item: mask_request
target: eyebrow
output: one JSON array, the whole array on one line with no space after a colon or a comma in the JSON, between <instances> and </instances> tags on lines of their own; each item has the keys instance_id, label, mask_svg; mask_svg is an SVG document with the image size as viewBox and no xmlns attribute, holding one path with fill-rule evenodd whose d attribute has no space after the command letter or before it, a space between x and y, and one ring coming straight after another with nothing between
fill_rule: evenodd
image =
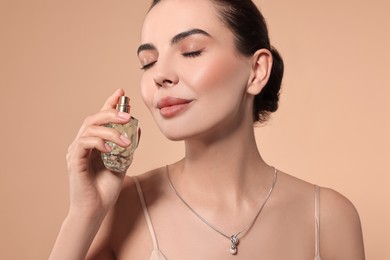
<instances>
[{"instance_id":1,"label":"eyebrow","mask_svg":"<svg viewBox=\"0 0 390 260\"><path fill-rule=\"evenodd\" d=\"M199 34L204 35L208 37L211 37L211 35L205 31L201 29L190 29L192 30L185 31L178 34L174 36L171 40L171 45L174 45L178 43L184 39L192 35ZM137 55L141 52L147 50L154 50L158 49L152 44L150 43L147 43L140 45L137 50Z\"/></svg>"}]
</instances>

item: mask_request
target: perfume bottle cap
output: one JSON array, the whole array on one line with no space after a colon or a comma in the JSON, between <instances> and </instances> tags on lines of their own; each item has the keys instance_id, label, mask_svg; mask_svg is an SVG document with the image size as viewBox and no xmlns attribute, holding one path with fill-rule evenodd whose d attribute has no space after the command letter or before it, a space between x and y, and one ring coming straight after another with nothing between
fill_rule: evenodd
<instances>
[{"instance_id":1,"label":"perfume bottle cap","mask_svg":"<svg viewBox=\"0 0 390 260\"><path fill-rule=\"evenodd\" d=\"M126 96L121 96L117 105L117 110L121 112L124 112L129 113L130 111L130 99Z\"/></svg>"}]
</instances>

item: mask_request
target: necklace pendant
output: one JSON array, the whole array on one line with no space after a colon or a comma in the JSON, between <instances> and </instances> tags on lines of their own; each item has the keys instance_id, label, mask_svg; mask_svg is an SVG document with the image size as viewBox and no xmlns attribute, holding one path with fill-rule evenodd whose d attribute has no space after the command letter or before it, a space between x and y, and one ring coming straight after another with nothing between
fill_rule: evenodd
<instances>
[{"instance_id":1,"label":"necklace pendant","mask_svg":"<svg viewBox=\"0 0 390 260\"><path fill-rule=\"evenodd\" d=\"M237 254L237 249L236 245L234 245L232 244L230 249L230 253L233 255Z\"/></svg>"},{"instance_id":2,"label":"necklace pendant","mask_svg":"<svg viewBox=\"0 0 390 260\"><path fill-rule=\"evenodd\" d=\"M232 244L231 245L230 249L230 253L233 255L237 254L237 244L239 243L239 239L238 239L237 235L232 235L230 238Z\"/></svg>"}]
</instances>

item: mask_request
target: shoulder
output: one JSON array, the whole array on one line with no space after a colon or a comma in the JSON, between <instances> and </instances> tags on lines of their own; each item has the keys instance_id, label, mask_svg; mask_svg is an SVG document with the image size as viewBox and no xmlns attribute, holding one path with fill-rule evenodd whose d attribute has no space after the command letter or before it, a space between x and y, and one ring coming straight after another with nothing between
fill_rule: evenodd
<instances>
[{"instance_id":1,"label":"shoulder","mask_svg":"<svg viewBox=\"0 0 390 260\"><path fill-rule=\"evenodd\" d=\"M134 182L134 177L138 179L143 192L147 194L150 190L154 190L159 188L160 184L164 181L165 177L166 170L166 166L161 166L163 167L160 167L132 177L127 176L127 182L128 180L130 187L132 182Z\"/></svg>"},{"instance_id":2,"label":"shoulder","mask_svg":"<svg viewBox=\"0 0 390 260\"><path fill-rule=\"evenodd\" d=\"M344 196L335 190L327 188L321 188L320 195L320 235L322 252L321 253L325 259L364 259L364 250L362 233L360 219L359 215L354 205Z\"/></svg>"},{"instance_id":3,"label":"shoulder","mask_svg":"<svg viewBox=\"0 0 390 260\"><path fill-rule=\"evenodd\" d=\"M360 226L359 216L357 211L353 204L344 196L338 192L330 188L320 187L320 204L322 221L342 221L346 219L350 220L353 219L357 221ZM283 172L279 171L278 182L278 188L283 196L283 198L287 198L289 202L299 200L314 202L315 194L315 185Z\"/></svg>"},{"instance_id":4,"label":"shoulder","mask_svg":"<svg viewBox=\"0 0 390 260\"><path fill-rule=\"evenodd\" d=\"M130 176L126 176L123 183L121 192L115 205L112 210L122 214L117 215L125 215L128 223L129 217L135 221L140 215L143 211L140 201L140 194L141 192L145 200L149 200L155 193L158 193L160 184L163 178L162 174L164 170L164 166L144 173L139 175ZM138 190L135 179L137 179L139 183L140 190Z\"/></svg>"},{"instance_id":5,"label":"shoulder","mask_svg":"<svg viewBox=\"0 0 390 260\"><path fill-rule=\"evenodd\" d=\"M320 197L322 213L322 217L324 221L326 220L337 221L337 220L341 221L347 219L354 219L358 220L359 218L358 213L355 207L350 200L345 197L345 196L334 190L329 188L322 187L320 190Z\"/></svg>"},{"instance_id":6,"label":"shoulder","mask_svg":"<svg viewBox=\"0 0 390 260\"><path fill-rule=\"evenodd\" d=\"M277 183L275 189L280 196L280 200L286 204L300 205L305 206L312 205L314 201L315 187L314 185L301 179L295 177L282 171L278 171L278 176Z\"/></svg>"},{"instance_id":7,"label":"shoulder","mask_svg":"<svg viewBox=\"0 0 390 260\"><path fill-rule=\"evenodd\" d=\"M121 207L128 204L130 202L139 202L139 195L136 183L135 184L135 179L137 179L141 190L143 194L148 194L152 191L158 190L159 184L163 181L164 177L163 175L165 171L165 167L160 167L138 175L128 176L125 177L120 195L118 199L116 207Z\"/></svg>"},{"instance_id":8,"label":"shoulder","mask_svg":"<svg viewBox=\"0 0 390 260\"><path fill-rule=\"evenodd\" d=\"M330 188L320 187L320 239L321 255L323 259L328 259L357 260L364 259L364 250L362 232L360 220L358 212L352 202L340 193ZM294 207L294 210L299 209L300 213L306 210L313 211L307 205L314 205L315 191L314 185L310 183L282 172L281 171L278 178L279 184L278 189L284 208L290 208ZM311 213L309 219L311 222Z\"/></svg>"}]
</instances>

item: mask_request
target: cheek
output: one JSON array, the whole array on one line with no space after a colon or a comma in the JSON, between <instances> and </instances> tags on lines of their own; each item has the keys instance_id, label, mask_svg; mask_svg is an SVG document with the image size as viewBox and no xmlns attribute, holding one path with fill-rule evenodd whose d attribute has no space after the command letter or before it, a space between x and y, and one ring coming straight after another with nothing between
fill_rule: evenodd
<instances>
[{"instance_id":1,"label":"cheek","mask_svg":"<svg viewBox=\"0 0 390 260\"><path fill-rule=\"evenodd\" d=\"M141 95L144 102L149 109L151 109L153 106L153 101L154 89L151 85L151 79L144 73L141 79L140 86L141 84Z\"/></svg>"},{"instance_id":2,"label":"cheek","mask_svg":"<svg viewBox=\"0 0 390 260\"><path fill-rule=\"evenodd\" d=\"M238 94L243 92L249 76L249 72L246 63L236 57L228 57L225 55L221 54L217 57L210 57L207 61L203 60L200 63L198 68L191 68L191 72L185 78L191 81L187 85L197 89L194 90L200 94L205 93L210 96L213 93L217 95L223 95L223 92L228 91L233 94L234 93Z\"/></svg>"}]
</instances>

